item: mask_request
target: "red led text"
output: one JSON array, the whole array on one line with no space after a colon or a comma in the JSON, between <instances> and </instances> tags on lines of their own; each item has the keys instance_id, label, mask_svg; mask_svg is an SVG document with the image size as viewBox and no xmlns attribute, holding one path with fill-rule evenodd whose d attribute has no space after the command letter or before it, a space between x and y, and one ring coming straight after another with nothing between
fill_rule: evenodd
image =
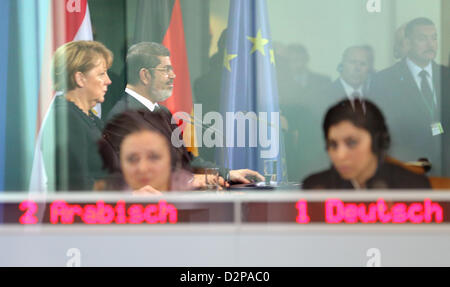
<instances>
[{"instance_id":1,"label":"red led text","mask_svg":"<svg viewBox=\"0 0 450 287\"><path fill-rule=\"evenodd\" d=\"M77 216L86 224L143 224L141 223L154 224L177 223L178 219L178 212L174 205L170 204L163 200L157 204L149 204L145 206L140 204L133 204L127 208L124 201L118 201L116 205L106 204L102 201L98 201L95 205L87 205L69 204L64 201L54 201L50 206L50 223L55 224L73 224Z\"/></svg>"},{"instance_id":2,"label":"red led text","mask_svg":"<svg viewBox=\"0 0 450 287\"><path fill-rule=\"evenodd\" d=\"M423 223L441 223L443 220L443 208L438 204L433 202L429 199L425 199L424 202L407 204L403 203L397 203L393 204L389 207L383 199L379 199L376 203L371 203L367 205L363 203L356 204L354 203L345 203L339 199L328 199L325 203L325 219L327 223L359 223L412 223L416 224Z\"/></svg>"}]
</instances>

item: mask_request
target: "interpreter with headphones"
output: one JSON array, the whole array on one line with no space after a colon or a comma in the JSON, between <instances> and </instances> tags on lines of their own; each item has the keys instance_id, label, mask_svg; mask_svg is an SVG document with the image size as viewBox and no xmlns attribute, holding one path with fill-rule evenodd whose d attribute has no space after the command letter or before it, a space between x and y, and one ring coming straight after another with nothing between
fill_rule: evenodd
<instances>
[{"instance_id":1,"label":"interpreter with headphones","mask_svg":"<svg viewBox=\"0 0 450 287\"><path fill-rule=\"evenodd\" d=\"M357 99L351 100L345 99L331 107L326 114L323 124L323 130L326 143L326 149L332 164L330 169L309 176L303 182L303 189L423 189L430 188L429 180L424 176L413 173L398 165L386 162L385 158L390 145L390 135L383 115L376 105L369 101Z\"/></svg>"}]
</instances>

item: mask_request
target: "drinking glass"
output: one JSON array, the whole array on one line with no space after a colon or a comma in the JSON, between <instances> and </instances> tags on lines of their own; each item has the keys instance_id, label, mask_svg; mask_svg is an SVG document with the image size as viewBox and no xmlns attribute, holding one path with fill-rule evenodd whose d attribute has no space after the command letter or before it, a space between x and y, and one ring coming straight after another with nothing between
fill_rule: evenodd
<instances>
[{"instance_id":1,"label":"drinking glass","mask_svg":"<svg viewBox=\"0 0 450 287\"><path fill-rule=\"evenodd\" d=\"M276 183L277 181L277 161L275 160L265 160L264 163L264 173L265 181L266 185L270 185L272 183Z\"/></svg>"},{"instance_id":2,"label":"drinking glass","mask_svg":"<svg viewBox=\"0 0 450 287\"><path fill-rule=\"evenodd\" d=\"M204 172L205 174L205 178L206 188L209 190L218 190L219 188L219 168L205 168Z\"/></svg>"}]
</instances>

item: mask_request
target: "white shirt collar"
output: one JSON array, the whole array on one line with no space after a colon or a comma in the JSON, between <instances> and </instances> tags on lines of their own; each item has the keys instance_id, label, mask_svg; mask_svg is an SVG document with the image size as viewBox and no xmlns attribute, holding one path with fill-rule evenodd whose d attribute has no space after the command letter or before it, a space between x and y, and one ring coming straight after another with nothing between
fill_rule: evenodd
<instances>
[{"instance_id":1,"label":"white shirt collar","mask_svg":"<svg viewBox=\"0 0 450 287\"><path fill-rule=\"evenodd\" d=\"M153 112L155 108L155 107L159 106L158 103L154 103L150 101L150 100L140 95L136 92L128 88L126 88L125 91L127 93L133 97L138 101L145 106L151 111Z\"/></svg>"},{"instance_id":2,"label":"white shirt collar","mask_svg":"<svg viewBox=\"0 0 450 287\"><path fill-rule=\"evenodd\" d=\"M415 81L420 91L421 87L421 83L422 79L419 74L422 70L424 70L428 73L428 77L427 77L429 85L432 90L434 89L432 82L432 75L433 77L432 70L432 65L431 61L424 69L420 67L411 60L408 58L406 58L406 62L409 69L412 74Z\"/></svg>"},{"instance_id":3,"label":"white shirt collar","mask_svg":"<svg viewBox=\"0 0 450 287\"><path fill-rule=\"evenodd\" d=\"M355 89L351 86L342 78L340 78L340 81L344 89L347 96L350 100L353 100L353 96L351 96L355 93L359 93L361 98L363 97L363 85L362 85L357 89Z\"/></svg>"},{"instance_id":4,"label":"white shirt collar","mask_svg":"<svg viewBox=\"0 0 450 287\"><path fill-rule=\"evenodd\" d=\"M423 70L425 70L429 75L432 79L432 64L430 60L430 63L424 68L422 68L420 67L411 60L408 58L407 57L406 62L407 64L409 69L412 73L414 76L418 76L419 73Z\"/></svg>"}]
</instances>

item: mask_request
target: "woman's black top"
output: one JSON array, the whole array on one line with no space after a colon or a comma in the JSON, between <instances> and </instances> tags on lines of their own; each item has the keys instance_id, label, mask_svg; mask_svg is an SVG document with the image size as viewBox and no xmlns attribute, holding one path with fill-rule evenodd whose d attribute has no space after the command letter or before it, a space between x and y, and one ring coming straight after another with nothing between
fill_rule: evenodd
<instances>
[{"instance_id":1,"label":"woman's black top","mask_svg":"<svg viewBox=\"0 0 450 287\"><path fill-rule=\"evenodd\" d=\"M45 169L48 179L48 190L63 191L83 191L92 190L94 185L95 180L104 177L105 173L102 169L102 161L98 152L97 142L101 136L101 132L103 125L101 120L91 113L87 115L73 103L66 100L64 96L56 96L48 115L44 122L41 146L43 152Z\"/></svg>"},{"instance_id":2,"label":"woman's black top","mask_svg":"<svg viewBox=\"0 0 450 287\"><path fill-rule=\"evenodd\" d=\"M384 163L379 164L375 175L366 182L366 189L427 189L431 188L430 183L427 177L422 175L416 174L394 164L384 162ZM306 178L303 182L302 189L354 189L354 187L350 181L341 178L336 169L333 167L325 171L314 174Z\"/></svg>"}]
</instances>

